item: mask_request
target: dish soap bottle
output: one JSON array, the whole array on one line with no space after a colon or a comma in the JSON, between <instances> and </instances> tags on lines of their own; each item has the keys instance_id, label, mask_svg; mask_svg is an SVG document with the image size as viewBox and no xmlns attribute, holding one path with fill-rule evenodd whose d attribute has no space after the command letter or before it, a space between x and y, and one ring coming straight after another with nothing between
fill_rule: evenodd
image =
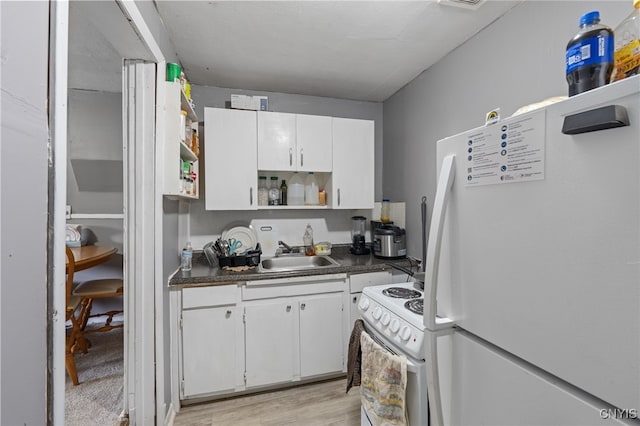
<instances>
[{"instance_id":1,"label":"dish soap bottle","mask_svg":"<svg viewBox=\"0 0 640 426\"><path fill-rule=\"evenodd\" d=\"M303 237L303 241L305 249L305 255L309 256L313 256L315 253L314 245L313 240L313 230L310 224L307 224L305 232Z\"/></svg>"},{"instance_id":2,"label":"dish soap bottle","mask_svg":"<svg viewBox=\"0 0 640 426\"><path fill-rule=\"evenodd\" d=\"M640 0L633 0L634 11L622 21L614 30L615 37L614 58L614 69L611 76L611 82L619 80L638 74L640 71Z\"/></svg>"}]
</instances>

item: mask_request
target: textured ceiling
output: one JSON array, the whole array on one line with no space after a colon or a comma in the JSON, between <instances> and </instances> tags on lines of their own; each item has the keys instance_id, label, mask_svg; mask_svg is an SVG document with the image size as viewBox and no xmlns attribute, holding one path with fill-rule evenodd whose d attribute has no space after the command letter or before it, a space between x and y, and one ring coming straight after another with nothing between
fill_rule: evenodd
<instances>
[{"instance_id":1,"label":"textured ceiling","mask_svg":"<svg viewBox=\"0 0 640 426\"><path fill-rule=\"evenodd\" d=\"M160 0L156 5L189 81L197 85L311 95L369 101L384 101L434 63L502 15L520 1L487 0L474 10L443 5L434 0L426 1L168 1ZM126 19L115 17L118 9L114 2L71 2L70 71L70 86L115 91L120 91L121 56L139 41L129 39L137 37L133 31L124 29Z\"/></svg>"}]
</instances>

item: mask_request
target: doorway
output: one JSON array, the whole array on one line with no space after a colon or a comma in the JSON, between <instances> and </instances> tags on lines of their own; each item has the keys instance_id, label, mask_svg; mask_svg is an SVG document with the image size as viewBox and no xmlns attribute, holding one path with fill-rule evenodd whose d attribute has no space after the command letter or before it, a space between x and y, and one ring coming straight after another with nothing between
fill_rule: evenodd
<instances>
[{"instance_id":1,"label":"doorway","mask_svg":"<svg viewBox=\"0 0 640 426\"><path fill-rule=\"evenodd\" d=\"M66 78L68 128L65 137L67 144L68 188L56 187L55 197L64 197L72 207L66 222L81 222L97 241L117 248L122 260L114 262L124 277L123 320L125 325L122 348L120 385L114 388L120 395L100 395L114 402L114 416L124 415L131 424L150 424L149 419L155 419L155 393L147 390L155 388L154 325L154 264L153 248L154 221L149 221L134 231L145 215L154 216L154 191L143 192L154 180L156 62L162 59L142 40L140 28L144 23L134 3L116 1L98 2L69 2L68 15L59 19L54 31L63 31L68 28L68 46L56 46L56 50L68 48L67 70L54 78ZM67 378L59 372L60 362L54 360L65 343L59 337L53 341L54 372L53 419L56 424L65 418L65 399L58 390L66 387L55 384ZM59 298L54 298L54 306L60 306ZM58 236L65 231L56 226ZM91 406L85 406L84 410L91 411Z\"/></svg>"}]
</instances>

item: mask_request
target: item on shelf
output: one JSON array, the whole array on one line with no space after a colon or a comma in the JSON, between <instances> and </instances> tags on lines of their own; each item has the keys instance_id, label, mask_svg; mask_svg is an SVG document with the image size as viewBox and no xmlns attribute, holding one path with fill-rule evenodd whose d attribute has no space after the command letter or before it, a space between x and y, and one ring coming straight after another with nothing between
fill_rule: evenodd
<instances>
[{"instance_id":1,"label":"item on shelf","mask_svg":"<svg viewBox=\"0 0 640 426\"><path fill-rule=\"evenodd\" d=\"M259 176L258 193L258 205L263 206L264 206L268 205L269 189L268 191L266 176Z\"/></svg>"},{"instance_id":2,"label":"item on shelf","mask_svg":"<svg viewBox=\"0 0 640 426\"><path fill-rule=\"evenodd\" d=\"M197 123L192 123L192 139L191 150L193 151L194 155L199 156L199 140L197 128Z\"/></svg>"},{"instance_id":3,"label":"item on shelf","mask_svg":"<svg viewBox=\"0 0 640 426\"><path fill-rule=\"evenodd\" d=\"M313 172L309 172L305 184L305 196L304 194L305 201L305 205L319 205L319 198L318 193L319 189L317 181Z\"/></svg>"},{"instance_id":4,"label":"item on shelf","mask_svg":"<svg viewBox=\"0 0 640 426\"><path fill-rule=\"evenodd\" d=\"M185 142L186 138L186 130L185 128L187 120L187 111L183 110L181 110L180 119L180 138L181 142Z\"/></svg>"},{"instance_id":5,"label":"item on shelf","mask_svg":"<svg viewBox=\"0 0 640 426\"><path fill-rule=\"evenodd\" d=\"M304 235L303 236L303 240L305 251L305 255L309 256L313 256L315 254L315 250L313 240L313 230L310 224L307 224Z\"/></svg>"},{"instance_id":6,"label":"item on shelf","mask_svg":"<svg viewBox=\"0 0 640 426\"><path fill-rule=\"evenodd\" d=\"M301 177L298 172L294 172L289 182L288 189L288 205L305 205L305 186Z\"/></svg>"},{"instance_id":7,"label":"item on shelf","mask_svg":"<svg viewBox=\"0 0 640 426\"><path fill-rule=\"evenodd\" d=\"M271 183L269 188L268 203L270 205L275 206L279 205L280 199L280 191L277 183L278 179L275 175L270 178L271 179Z\"/></svg>"},{"instance_id":8,"label":"item on shelf","mask_svg":"<svg viewBox=\"0 0 640 426\"><path fill-rule=\"evenodd\" d=\"M268 97L264 96L255 96L241 95L231 94L231 109L240 109L249 110L264 111L268 110Z\"/></svg>"},{"instance_id":9,"label":"item on shelf","mask_svg":"<svg viewBox=\"0 0 640 426\"><path fill-rule=\"evenodd\" d=\"M188 100L191 100L191 84L187 82L186 82L184 86L184 91L185 95Z\"/></svg>"},{"instance_id":10,"label":"item on shelf","mask_svg":"<svg viewBox=\"0 0 640 426\"><path fill-rule=\"evenodd\" d=\"M568 42L566 50L566 79L568 83L568 96L570 97L608 84L613 68L613 55L614 33L608 26L600 24L600 16L598 11L592 11L583 15L579 21L580 31Z\"/></svg>"},{"instance_id":11,"label":"item on shelf","mask_svg":"<svg viewBox=\"0 0 640 426\"><path fill-rule=\"evenodd\" d=\"M280 205L287 205L287 187L286 182L283 178L281 185L280 186Z\"/></svg>"},{"instance_id":12,"label":"item on shelf","mask_svg":"<svg viewBox=\"0 0 640 426\"><path fill-rule=\"evenodd\" d=\"M626 78L640 73L640 0L633 0L633 10L614 30L615 37L614 38L615 43L614 54L614 68L611 77L612 82Z\"/></svg>"},{"instance_id":13,"label":"item on shelf","mask_svg":"<svg viewBox=\"0 0 640 426\"><path fill-rule=\"evenodd\" d=\"M167 63L166 68L166 80L170 82L173 82L180 81L181 69L180 65L179 65L175 63Z\"/></svg>"},{"instance_id":14,"label":"item on shelf","mask_svg":"<svg viewBox=\"0 0 640 426\"><path fill-rule=\"evenodd\" d=\"M318 194L319 205L324 206L326 206L326 191L323 189L319 191Z\"/></svg>"}]
</instances>

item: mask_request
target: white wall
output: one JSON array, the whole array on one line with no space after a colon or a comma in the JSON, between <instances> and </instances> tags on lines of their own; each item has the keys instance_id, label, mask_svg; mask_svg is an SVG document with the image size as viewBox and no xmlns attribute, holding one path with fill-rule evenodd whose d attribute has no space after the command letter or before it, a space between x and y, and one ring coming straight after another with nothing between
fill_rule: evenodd
<instances>
[{"instance_id":1,"label":"white wall","mask_svg":"<svg viewBox=\"0 0 640 426\"><path fill-rule=\"evenodd\" d=\"M384 102L384 194L394 199L405 200L407 204L407 236L408 254L421 257L420 201L423 195L427 196L429 217L434 198L436 183L436 140L484 124L485 113L499 106L503 117L509 116L521 106L540 101L553 96L568 95L565 77L565 57L566 43L577 33L580 15L593 10L600 10L602 23L613 28L631 12L631 1L615 1L526 1L516 6L505 15L427 70Z\"/></svg>"},{"instance_id":2,"label":"white wall","mask_svg":"<svg viewBox=\"0 0 640 426\"><path fill-rule=\"evenodd\" d=\"M49 166L47 109L48 82L49 2L0 2L2 61L1 69L0 140L0 310L0 425L47 425L46 397L48 389L47 376L47 190Z\"/></svg>"},{"instance_id":3,"label":"white wall","mask_svg":"<svg viewBox=\"0 0 640 426\"><path fill-rule=\"evenodd\" d=\"M193 85L192 94L196 106L195 111L199 118L203 119L205 106L223 108L230 100L230 94L241 94L269 96L269 111L320 115L375 120L375 199L380 201L382 197L382 134L383 130L382 103L358 101L302 95L231 89ZM202 244L217 238L229 224L239 221L248 223L253 219L302 219L325 218L331 235L338 235L344 241L332 241L348 243L351 224L350 218L359 210L329 210L249 211L217 212L204 210L204 196L199 200L191 203L190 213L191 223L191 236L195 249L202 249ZM201 186L205 180L204 164L201 160L200 166ZM202 185L199 193L204 194ZM302 227L300 235L305 231Z\"/></svg>"}]
</instances>

